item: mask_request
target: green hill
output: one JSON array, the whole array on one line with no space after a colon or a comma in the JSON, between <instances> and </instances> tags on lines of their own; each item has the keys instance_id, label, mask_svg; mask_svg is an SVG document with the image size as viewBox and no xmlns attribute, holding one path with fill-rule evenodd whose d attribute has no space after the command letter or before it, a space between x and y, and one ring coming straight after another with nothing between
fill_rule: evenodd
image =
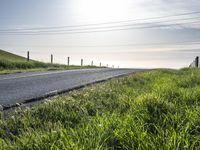
<instances>
[{"instance_id":1,"label":"green hill","mask_svg":"<svg viewBox=\"0 0 200 150\"><path fill-rule=\"evenodd\" d=\"M20 70L35 69L44 68L48 69L50 68L57 69L66 68L66 65L57 64L53 64L41 62L33 60L31 60L28 62L26 58L9 52L2 50L0 50L0 71L9 70Z\"/></svg>"},{"instance_id":2,"label":"green hill","mask_svg":"<svg viewBox=\"0 0 200 150\"><path fill-rule=\"evenodd\" d=\"M39 71L57 70L75 69L92 68L96 68L96 66L80 66L72 65L68 66L63 64L56 64L46 63L34 60L30 60L29 63L26 58L6 51L0 49L0 74L14 73L18 72L22 72Z\"/></svg>"},{"instance_id":3,"label":"green hill","mask_svg":"<svg viewBox=\"0 0 200 150\"><path fill-rule=\"evenodd\" d=\"M12 53L8 52L5 51L0 49L0 60L15 61L24 61L22 62L26 61L26 58L23 57Z\"/></svg>"}]
</instances>

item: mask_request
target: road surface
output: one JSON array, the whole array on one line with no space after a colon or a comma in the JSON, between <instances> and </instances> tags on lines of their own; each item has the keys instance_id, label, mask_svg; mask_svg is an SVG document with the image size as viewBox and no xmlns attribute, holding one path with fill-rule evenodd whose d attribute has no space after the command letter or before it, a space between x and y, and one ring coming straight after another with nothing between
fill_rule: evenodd
<instances>
[{"instance_id":1,"label":"road surface","mask_svg":"<svg viewBox=\"0 0 200 150\"><path fill-rule=\"evenodd\" d=\"M58 71L44 72L26 73L22 73L6 75L0 75L0 105L2 105L4 109L14 106L18 103L25 103L41 99L46 97L51 96L77 88L89 84L106 80L110 78L128 74L135 72L142 71L139 69L114 69L104 68L102 69L88 69L72 70Z\"/></svg>"}]
</instances>

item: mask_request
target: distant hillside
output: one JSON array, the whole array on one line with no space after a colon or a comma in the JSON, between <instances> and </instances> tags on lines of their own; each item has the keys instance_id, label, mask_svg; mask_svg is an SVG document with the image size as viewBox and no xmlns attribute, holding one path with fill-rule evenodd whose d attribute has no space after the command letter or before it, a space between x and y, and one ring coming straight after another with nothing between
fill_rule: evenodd
<instances>
[{"instance_id":1,"label":"distant hillside","mask_svg":"<svg viewBox=\"0 0 200 150\"><path fill-rule=\"evenodd\" d=\"M9 52L5 51L0 49L0 60L15 61L15 62L18 61L26 61L26 58L23 57Z\"/></svg>"},{"instance_id":2,"label":"distant hillside","mask_svg":"<svg viewBox=\"0 0 200 150\"><path fill-rule=\"evenodd\" d=\"M11 73L19 72L23 72L24 70L29 71L33 71L30 69L36 69L36 71L58 70L75 69L92 68L98 68L95 66L80 66L72 65L68 66L63 64L55 64L46 63L34 60L27 61L27 58L11 53L0 49L0 74Z\"/></svg>"},{"instance_id":3,"label":"distant hillside","mask_svg":"<svg viewBox=\"0 0 200 150\"><path fill-rule=\"evenodd\" d=\"M37 61L30 60L28 63L26 58L9 52L2 50L0 50L0 70L4 70L7 69L11 70L16 69L26 69L41 68L56 67L60 67L61 65L54 64L50 64Z\"/></svg>"}]
</instances>

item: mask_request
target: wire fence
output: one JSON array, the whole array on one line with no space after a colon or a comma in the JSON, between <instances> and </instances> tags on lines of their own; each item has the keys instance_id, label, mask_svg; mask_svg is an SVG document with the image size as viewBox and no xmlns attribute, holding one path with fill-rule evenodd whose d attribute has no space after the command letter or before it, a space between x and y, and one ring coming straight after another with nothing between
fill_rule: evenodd
<instances>
[{"instance_id":1,"label":"wire fence","mask_svg":"<svg viewBox=\"0 0 200 150\"><path fill-rule=\"evenodd\" d=\"M77 58L77 56L73 62L71 61L71 57L67 56L65 62L66 60L66 63L60 62L60 63L53 58L55 58L53 54L50 54L49 58L47 59L49 60L48 62L46 58L45 60L39 60L39 58L35 57L34 58L34 54L35 54L37 53L33 53L29 51L26 51L26 57L24 54L24 56L27 60L28 61L33 60L37 60L43 62L47 62L53 64L57 63L60 64L65 64L69 66L70 65L86 66L93 66L100 67L115 68L119 68L119 66L109 65L109 64L104 62L103 64L102 61L96 61L96 65L94 62L94 60L88 60L81 58ZM57 59L58 61L58 58Z\"/></svg>"},{"instance_id":2,"label":"wire fence","mask_svg":"<svg viewBox=\"0 0 200 150\"><path fill-rule=\"evenodd\" d=\"M200 68L199 60L199 56L197 56L192 62L189 66L191 68Z\"/></svg>"},{"instance_id":3,"label":"wire fence","mask_svg":"<svg viewBox=\"0 0 200 150\"><path fill-rule=\"evenodd\" d=\"M102 62L98 62L100 63L98 65L94 65L94 61L92 59L89 65L87 61L87 64L85 64L84 58L83 60L82 57L79 61L81 62L79 62L80 64L78 65L82 66L86 65L90 66L94 66L105 67L109 67L109 64L102 64ZM194 60L190 63L189 68L200 68L199 56L196 56ZM68 56L67 59L66 63L68 64L66 65L74 65L76 64L72 64L71 61L71 57ZM52 53L50 56L50 63L53 64L54 62L54 56ZM31 52L27 51L27 55L26 58L27 56L27 61L31 60L30 59L30 53ZM111 65L110 68L115 68L115 66L113 65ZM119 67L120 66L116 67L119 68Z\"/></svg>"}]
</instances>

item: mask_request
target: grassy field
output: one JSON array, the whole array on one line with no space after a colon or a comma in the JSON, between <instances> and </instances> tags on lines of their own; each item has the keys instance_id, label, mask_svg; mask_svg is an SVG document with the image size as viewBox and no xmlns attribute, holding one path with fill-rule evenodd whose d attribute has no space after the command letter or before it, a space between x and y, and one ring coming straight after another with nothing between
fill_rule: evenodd
<instances>
[{"instance_id":1,"label":"grassy field","mask_svg":"<svg viewBox=\"0 0 200 150\"><path fill-rule=\"evenodd\" d=\"M12 150L17 149L43 149L47 150L52 149L103 149L101 150L110 149L169 149L167 150L176 149L200 149L200 69L183 69L178 71L174 70L156 70L148 72L139 73L127 77L116 79L103 83L90 86L78 91L73 91L68 94L52 98L37 106L30 108L23 107L16 111L9 117L5 119L2 113L0 123L0 148Z\"/></svg>"},{"instance_id":2,"label":"grassy field","mask_svg":"<svg viewBox=\"0 0 200 150\"><path fill-rule=\"evenodd\" d=\"M45 63L37 61L31 60L28 63L26 59L26 58L10 53L2 50L0 50L0 74L15 73L24 72L37 71L41 71L58 70L74 69L87 68L96 68L96 66L80 66L70 65L70 66L59 64L55 64Z\"/></svg>"}]
</instances>

